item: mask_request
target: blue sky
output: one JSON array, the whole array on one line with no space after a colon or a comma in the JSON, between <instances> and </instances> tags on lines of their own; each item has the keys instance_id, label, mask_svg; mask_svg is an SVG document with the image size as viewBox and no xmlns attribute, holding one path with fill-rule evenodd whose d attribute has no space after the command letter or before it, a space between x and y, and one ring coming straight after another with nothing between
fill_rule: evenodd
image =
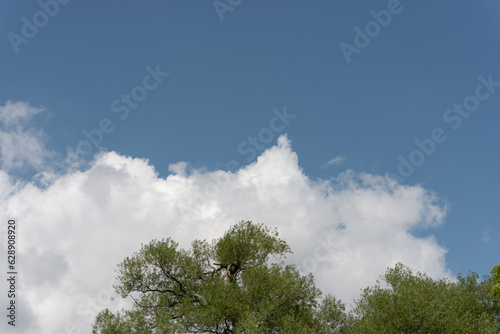
<instances>
[{"instance_id":1,"label":"blue sky","mask_svg":"<svg viewBox=\"0 0 500 334\"><path fill-rule=\"evenodd\" d=\"M24 133L36 131L46 153L38 165L24 155L22 166L8 165L6 147L3 152L2 170L14 180L36 184L32 175L52 170L55 161L63 164L69 150L76 150L80 142L87 139L82 132L97 129L104 118L108 132L96 137L101 147L92 146L92 154L78 156L81 172L90 171L96 152L116 152L122 157L148 159L161 180L175 174L173 164L183 161L202 174L220 170L234 172L258 160L249 153L251 136L257 137L257 154L279 152L279 148L298 157L298 166L310 182L334 182L347 171L360 175L390 175L398 180L400 189L421 189L434 194L445 215L433 228L418 224L406 230L415 237L433 241L447 252L441 269L453 275L473 270L485 275L498 261L500 230L499 156L500 62L499 5L497 1L380 1L279 1L219 1L219 14L212 1L105 1L67 1L48 8L54 16L36 14L44 9L35 1L4 0L0 13L0 55L0 106L20 101L34 115L9 127L4 114L4 133L22 125ZM9 213L24 222L27 218L9 200L18 189L3 199ZM408 174L399 172L401 157L418 165ZM132 108L122 101L122 94L136 96L140 101ZM35 33L22 25L33 24L34 17L42 22ZM277 145L278 135L286 134L291 146ZM428 155L419 152L415 140L427 143ZM471 111L455 112L452 106L465 103ZM346 57L341 47L347 45L358 50ZM291 116L284 121L275 119L285 111ZM236 170L227 169L228 161L237 161ZM373 22L377 14L385 27ZM51 181L65 178L59 173ZM36 156L41 151L27 150ZM152 77L154 71L163 73Z\"/></svg>"}]
</instances>

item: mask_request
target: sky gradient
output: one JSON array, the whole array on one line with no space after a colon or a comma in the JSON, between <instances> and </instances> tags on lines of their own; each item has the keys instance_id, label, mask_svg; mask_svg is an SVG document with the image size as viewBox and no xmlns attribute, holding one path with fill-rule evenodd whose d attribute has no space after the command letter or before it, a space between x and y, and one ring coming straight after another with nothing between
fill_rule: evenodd
<instances>
[{"instance_id":1,"label":"sky gradient","mask_svg":"<svg viewBox=\"0 0 500 334\"><path fill-rule=\"evenodd\" d=\"M130 301L109 302L108 289L116 264L153 238L172 237L187 249L193 239L215 238L241 219L276 227L295 253L287 258L304 272L314 272L319 287L349 302L399 260L434 277L452 277L470 270L486 275L498 262L500 230L499 126L500 92L500 4L495 0L429 2L420 0L346 1L183 1L24 1L4 0L0 6L0 185L0 254L6 260L7 220L14 217L18 222L19 288L17 333L70 333L73 327L87 334L97 311L107 306L116 310ZM0 330L13 330L3 319ZM7 292L7 283L2 280L0 289ZM9 303L2 292L1 305Z\"/></svg>"}]
</instances>

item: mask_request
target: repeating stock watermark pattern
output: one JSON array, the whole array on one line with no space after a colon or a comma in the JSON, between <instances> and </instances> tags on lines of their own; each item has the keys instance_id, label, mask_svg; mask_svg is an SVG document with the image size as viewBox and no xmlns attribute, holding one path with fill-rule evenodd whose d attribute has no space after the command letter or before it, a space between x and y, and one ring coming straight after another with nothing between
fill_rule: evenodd
<instances>
[{"instance_id":1,"label":"repeating stock watermark pattern","mask_svg":"<svg viewBox=\"0 0 500 334\"><path fill-rule=\"evenodd\" d=\"M266 147L265 145L271 143L278 133L282 132L291 122L298 115L289 113L285 105L280 112L278 108L273 108L272 112L274 116L269 120L268 127L264 127L258 131L256 136L249 136L237 146L238 153L243 156L246 156L246 161L250 162L257 157L258 153L263 151ZM190 205L184 205L185 210L199 209L200 205L211 199L215 198L219 193L229 185L230 181L229 177L226 173L222 172L217 174L213 173L211 175L212 181L205 184L201 190L197 192L193 198L196 202ZM226 163L226 170L229 172L235 172L240 165L239 161L231 160Z\"/></svg>"},{"instance_id":2,"label":"repeating stock watermark pattern","mask_svg":"<svg viewBox=\"0 0 500 334\"><path fill-rule=\"evenodd\" d=\"M495 81L492 74L485 76L480 75L477 78L478 83L475 88L473 94L466 96L461 103L455 103L443 112L442 119L452 130L458 130L462 125L463 121L479 110L481 103L489 99L500 85L500 81ZM448 137L446 130L442 127L437 127L430 131L430 136L421 140L417 138L413 141L417 148L411 151L407 156L399 155L398 158L399 164L397 169L398 175L389 172L386 174L402 183L415 172L416 168L422 165L424 161L436 152L438 145L447 141ZM329 234L323 239L318 241L311 255L304 258L301 263L299 269L302 273L313 272L318 269L319 263L329 261L334 258L339 247L333 239L333 235Z\"/></svg>"},{"instance_id":3,"label":"repeating stock watermark pattern","mask_svg":"<svg viewBox=\"0 0 500 334\"><path fill-rule=\"evenodd\" d=\"M330 260L336 256L336 251L339 247L336 241L333 239L334 235L329 233L326 237L318 241L312 252L312 256L308 256L303 259L299 267L299 271L303 274L316 271L318 267L318 263Z\"/></svg>"},{"instance_id":4,"label":"repeating stock watermark pattern","mask_svg":"<svg viewBox=\"0 0 500 334\"><path fill-rule=\"evenodd\" d=\"M348 65L352 62L352 56L355 54L360 54L362 50L366 48L371 43L372 39L377 37L381 32L383 28L387 28L391 22L394 16L400 14L405 8L399 0L389 0L385 9L379 10L380 11L371 10L370 14L373 19L369 21L364 25L363 29L356 25L353 29L355 33L352 44L343 41L339 45L341 51ZM413 0L407 0L411 2Z\"/></svg>"},{"instance_id":5,"label":"repeating stock watermark pattern","mask_svg":"<svg viewBox=\"0 0 500 334\"><path fill-rule=\"evenodd\" d=\"M212 4L220 20L220 21L224 21L224 17L225 13L229 12L233 12L236 7L240 5L243 1L244 0L213 0Z\"/></svg>"},{"instance_id":6,"label":"repeating stock watermark pattern","mask_svg":"<svg viewBox=\"0 0 500 334\"><path fill-rule=\"evenodd\" d=\"M76 313L80 318L79 322L69 321L65 324L63 332L59 332L55 334L77 334L82 333L82 323L91 324L100 311L107 307L109 307L114 300L119 295L114 290L114 284L118 282L115 276L115 271L113 271L113 278L111 278L105 288L99 290L93 298L86 297L86 300L78 304L76 308Z\"/></svg>"},{"instance_id":7,"label":"repeating stock watermark pattern","mask_svg":"<svg viewBox=\"0 0 500 334\"><path fill-rule=\"evenodd\" d=\"M39 31L49 23L50 19L54 18L59 12L62 6L67 4L72 0L40 0L36 3L41 8L28 18L25 16L21 17L22 24L19 33L10 32L6 35L14 51L17 55L20 51L19 47L26 44L38 35Z\"/></svg>"},{"instance_id":8,"label":"repeating stock watermark pattern","mask_svg":"<svg viewBox=\"0 0 500 334\"><path fill-rule=\"evenodd\" d=\"M447 142L450 130L458 130L464 121L480 109L481 104L492 96L500 85L500 81L495 81L492 74L485 76L481 75L477 77L478 82L472 94L465 97L461 103L456 103L443 112L442 119L445 125L432 129L427 138L413 140L415 147L409 154L398 156L397 174L387 173L391 177L401 182L413 175L417 168L438 150L438 145ZM67 147L68 157L64 163L54 162L55 168L63 170L78 163L82 158L90 155L101 146L105 137L115 130L119 121L124 121L146 99L149 94L160 86L170 74L161 70L159 65L145 67L145 74L140 83L111 101L109 108L112 116L103 117L93 128L82 129L81 133L85 139L78 142L75 148ZM354 35L350 42L340 41L339 47L347 64L351 64L354 57L368 47L374 39L380 35L406 7L400 0L388 0L384 9L369 11L371 19L363 25L353 27ZM40 9L31 15L20 17L21 25L17 32L7 32L7 38L15 54L19 53L23 45L27 45L71 0L40 0L36 3ZM256 159L298 115L288 112L286 105L280 110L275 107L267 125L238 144L236 148L239 155L248 163ZM91 323L102 309L108 307L116 295L112 286L117 278L113 277L105 288L99 290L94 298L88 298L76 307L75 312L80 318L80 322L70 321L65 324L64 331L56 334L82 333L82 322ZM10 219L7 223L7 265L8 298L7 313L8 325L16 326L17 265L16 258L16 220ZM311 254L303 259L299 267L300 272L315 272L319 263L328 261L334 257L339 245L335 242L333 233L316 242ZM222 171L218 173L210 173L211 181L204 184L194 196L190 204L180 203L188 210L199 209L202 204L214 198L230 184L229 174ZM213 0L212 5L220 21L224 21L226 16L242 4L244 0ZM230 160L225 165L226 172L234 173L242 164L236 160ZM334 165L344 160L340 157L325 164L322 168Z\"/></svg>"},{"instance_id":9,"label":"repeating stock watermark pattern","mask_svg":"<svg viewBox=\"0 0 500 334\"><path fill-rule=\"evenodd\" d=\"M452 107L445 110L442 116L443 121L453 130L458 130L461 126L464 120L468 118L479 109L481 103L490 98L500 85L500 81L494 81L492 73L485 77L481 75L477 77L478 83L474 89L474 93L465 97L461 103L455 103ZM420 166L432 155L436 152L438 145L444 143L448 138L446 130L442 127L436 127L430 133L429 137L421 140L417 138L414 141L416 148L405 156L399 154L398 159L397 175L389 172L387 174L398 181L403 182L415 172L416 168Z\"/></svg>"},{"instance_id":10,"label":"repeating stock watermark pattern","mask_svg":"<svg viewBox=\"0 0 500 334\"><path fill-rule=\"evenodd\" d=\"M122 93L120 97L113 100L110 105L111 112L115 114L122 122L130 115L131 111L137 108L141 102L145 100L150 92L156 89L170 73L161 71L159 63L154 68L147 65L145 69L147 73L143 78L140 84L133 87L129 93ZM76 149L67 147L69 160L66 164L76 164L83 157L87 156L92 153L94 148L99 148L105 136L110 134L117 128L112 119L105 117L98 122L96 127L89 130L83 128L82 133L86 139L82 140L76 145ZM67 166L60 163L55 163L55 167L60 170L64 170Z\"/></svg>"}]
</instances>

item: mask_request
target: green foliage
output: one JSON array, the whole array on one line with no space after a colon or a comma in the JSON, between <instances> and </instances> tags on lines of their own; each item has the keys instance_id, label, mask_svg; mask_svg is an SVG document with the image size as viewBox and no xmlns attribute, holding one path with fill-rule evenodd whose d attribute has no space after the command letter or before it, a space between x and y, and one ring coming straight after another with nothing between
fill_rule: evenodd
<instances>
[{"instance_id":1,"label":"green foliage","mask_svg":"<svg viewBox=\"0 0 500 334\"><path fill-rule=\"evenodd\" d=\"M494 284L491 289L490 294L491 297L496 299L500 301L500 264L496 266L491 270L491 274L493 275L492 279L494 283Z\"/></svg>"},{"instance_id":2,"label":"green foliage","mask_svg":"<svg viewBox=\"0 0 500 334\"><path fill-rule=\"evenodd\" d=\"M491 283L487 280L479 283L479 277L474 272L465 277L458 276L458 282L453 283L443 279L439 280L434 280L421 273L413 274L411 270L400 263L392 269L388 269L383 279L387 286L383 288L379 282L373 287L364 289L361 297L357 302L348 322L348 333L498 333L498 320L495 315L498 309L488 295Z\"/></svg>"},{"instance_id":3,"label":"green foliage","mask_svg":"<svg viewBox=\"0 0 500 334\"><path fill-rule=\"evenodd\" d=\"M279 233L261 225L256 225L249 221L234 225L222 238L214 241L215 258L223 267L235 266L242 271L247 266L256 266L264 264L270 255L277 255L281 256L288 252L292 252L286 242L277 238Z\"/></svg>"},{"instance_id":4,"label":"green foliage","mask_svg":"<svg viewBox=\"0 0 500 334\"><path fill-rule=\"evenodd\" d=\"M345 305L333 295L327 294L323 300L321 304L317 313L317 319L319 322L318 330L316 333L320 334L339 333L344 332L347 319L347 315L345 311Z\"/></svg>"},{"instance_id":5,"label":"green foliage","mask_svg":"<svg viewBox=\"0 0 500 334\"><path fill-rule=\"evenodd\" d=\"M294 266L269 262L271 256L281 257L291 251L286 242L278 238L278 232L263 226L243 221L229 229L222 237L211 242L194 240L190 251L178 249L178 244L171 239L153 240L118 265L119 285L114 288L124 298L133 298L134 308L114 313L104 309L95 319L93 334L221 333L246 334L295 333L299 334L428 333L500 333L500 264L492 269L492 275L480 279L475 272L464 277L459 275L456 282L432 279L421 273L415 274L401 263L387 270L381 282L364 290L351 311L347 313L344 305L331 294L321 299L321 291L315 287L313 275L302 276Z\"/></svg>"},{"instance_id":6,"label":"green foliage","mask_svg":"<svg viewBox=\"0 0 500 334\"><path fill-rule=\"evenodd\" d=\"M210 244L205 241L194 240L191 251L180 250L177 243L170 239L154 240L123 261L118 268L118 277L120 284L114 288L124 298L129 297L134 300L134 308L114 314L106 310L98 314L93 327L93 334L138 333L319 333L330 334L340 330L345 319L344 306L332 296L328 296L319 304L321 291L315 287L312 275L302 276L295 267L281 263L268 264L271 255L280 257L291 251L286 242L278 238L278 233L266 227L248 222L241 222L227 231L224 236Z\"/></svg>"}]
</instances>

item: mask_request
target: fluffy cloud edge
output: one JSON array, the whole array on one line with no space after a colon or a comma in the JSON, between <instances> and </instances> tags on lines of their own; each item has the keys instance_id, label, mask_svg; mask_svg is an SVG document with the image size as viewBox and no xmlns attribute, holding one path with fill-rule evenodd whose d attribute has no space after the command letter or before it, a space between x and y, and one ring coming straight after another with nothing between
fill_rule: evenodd
<instances>
[{"instance_id":1,"label":"fluffy cloud edge","mask_svg":"<svg viewBox=\"0 0 500 334\"><path fill-rule=\"evenodd\" d=\"M81 327L84 333L90 331L91 320L101 308L108 307L114 310L130 304L128 300L108 300L114 295L111 288L116 265L139 248L140 244L164 237L171 237L186 249L194 239L211 239L220 237L225 230L240 220L251 220L276 228L294 251L286 261L295 264L304 273L313 272L319 287L325 292L332 292L348 303L359 294L360 289L372 284L389 267L400 261L433 277L451 277L445 261L446 251L433 236L417 237L411 233L416 229L431 229L441 226L446 216L447 206L437 195L419 186L403 185L388 177L346 170L330 180L313 180L305 175L286 135L281 135L275 145L264 151L255 162L233 171L192 169L185 161L169 165L171 174L164 178L159 177L154 167L145 159L127 157L114 152L100 152L85 170L68 170L51 176L51 182L41 186L36 182L19 182L9 174L9 169L0 172L0 209L10 217L18 217L21 227L20 256L28 260L20 263L24 276L23 289L31 322L24 333L60 333L69 323ZM19 117L37 113L27 110ZM9 124L21 124L13 118ZM3 239L0 245L5 250Z\"/></svg>"}]
</instances>

